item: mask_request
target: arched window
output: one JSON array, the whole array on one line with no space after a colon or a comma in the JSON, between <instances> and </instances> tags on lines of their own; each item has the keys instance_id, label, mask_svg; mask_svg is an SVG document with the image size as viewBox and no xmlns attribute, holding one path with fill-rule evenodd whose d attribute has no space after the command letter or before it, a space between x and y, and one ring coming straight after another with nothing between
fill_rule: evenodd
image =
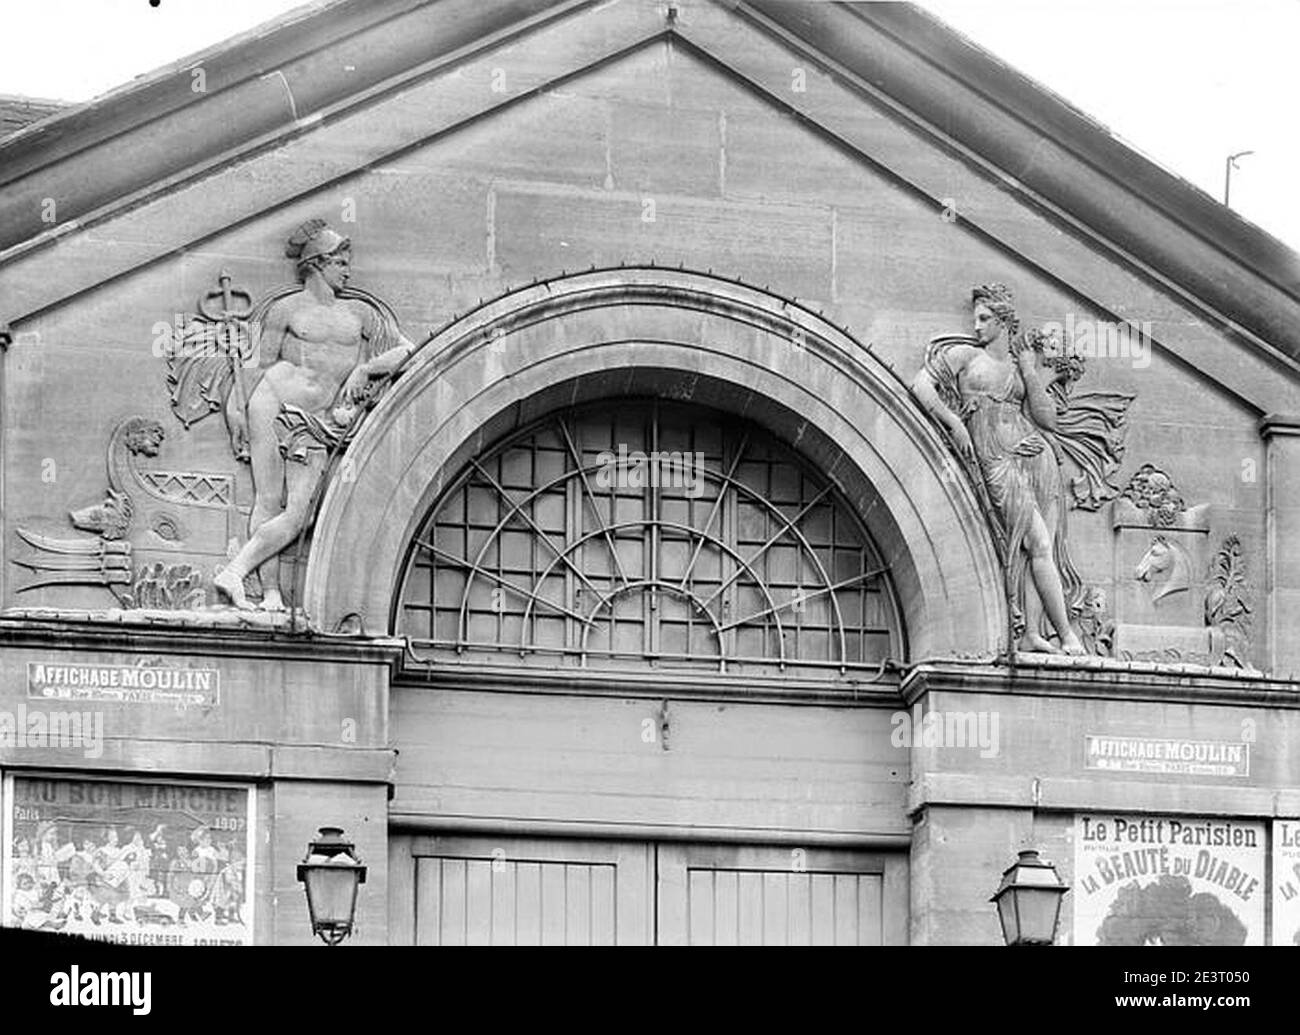
<instances>
[{"instance_id":1,"label":"arched window","mask_svg":"<svg viewBox=\"0 0 1300 1035\"><path fill-rule=\"evenodd\" d=\"M411 546L395 623L424 656L548 666L679 669L830 678L876 670L885 657L903 657L902 630L888 572L857 516L831 483L758 425L701 406L652 400L619 400L550 415L472 459L436 502Z\"/></svg>"}]
</instances>

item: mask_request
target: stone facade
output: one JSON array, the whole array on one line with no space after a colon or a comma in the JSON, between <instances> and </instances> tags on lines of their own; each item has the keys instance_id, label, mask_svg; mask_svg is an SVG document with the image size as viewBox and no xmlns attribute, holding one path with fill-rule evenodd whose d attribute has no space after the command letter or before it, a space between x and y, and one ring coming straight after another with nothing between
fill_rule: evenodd
<instances>
[{"instance_id":1,"label":"stone facade","mask_svg":"<svg viewBox=\"0 0 1300 1035\"><path fill-rule=\"evenodd\" d=\"M19 837L57 840L93 815L61 797L75 782L130 779L248 789L247 940L276 944L310 940L301 892L293 879L317 826L344 827L370 868L355 938L363 942L665 938L998 943L989 895L1020 847L1040 845L1074 889L1065 899L1061 940L1090 940L1099 900L1083 821L1112 816L1260 825L1264 840L1232 861L1240 873L1273 852L1273 887L1242 897L1243 881L1217 882L1249 942L1288 942L1299 920L1283 887L1289 826L1300 821L1300 287L1295 258L927 19L892 7L707 2L340 4L147 79L0 144L0 714L75 706L101 716L102 750L0 739L6 786L5 922L13 922ZM647 559L672 557L664 509L636 512L644 579L617 584L583 543L562 541L536 509L500 519L610 609L578 613L578 596L547 598L575 622L618 624L605 594L635 601L643 648L604 661L525 611L521 650L469 643L472 614L514 614L491 590L512 590L503 561L471 562L469 540L498 523L469 512L461 545L422 557L421 530L454 491L507 478L502 449L555 416L671 402L734 434L771 437L773 471L797 471L852 517L886 572L833 574L754 616L715 608L716 651L675 659L658 593L689 597L697 617L711 600L685 569L678 585ZM882 654L800 656L770 624L880 579ZM962 455L960 423L996 394L966 370L1008 347L1022 453ZM428 578L433 609L459 563L466 588L458 641L425 642L406 623L418 579ZM768 550L768 533L690 510L688 542L728 564ZM719 501L755 486L744 445L705 460ZM571 476L565 534L577 538L606 499ZM921 388L923 369L950 370L961 403L949 422ZM102 921L162 935L179 927L165 912L155 925L105 894ZM1031 453L1065 517L1014 489ZM552 881L579 881L590 910L554 919ZM215 895L238 839L218 829L219 869L198 872L201 900ZM995 290L988 341L969 336L978 285ZM781 919L753 914L754 880L791 903ZM1068 627L1052 629L1048 571L1064 577ZM216 696L177 696L196 671L218 673ZM477 920L475 910L506 894L512 923ZM67 910L22 899L24 915L56 924ZM176 859L177 829L157 834L154 858ZM972 737L954 745L944 716L970 717ZM763 627L754 659L729 630ZM1060 549L1033 560L1038 520ZM755 578L755 593L781 583L775 559ZM851 916L823 898L851 888Z\"/></svg>"}]
</instances>

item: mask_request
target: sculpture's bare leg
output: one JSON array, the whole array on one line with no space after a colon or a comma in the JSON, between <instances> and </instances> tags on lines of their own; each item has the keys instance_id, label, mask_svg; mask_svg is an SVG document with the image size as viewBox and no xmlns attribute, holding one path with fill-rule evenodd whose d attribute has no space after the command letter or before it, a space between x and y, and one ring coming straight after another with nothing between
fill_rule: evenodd
<instances>
[{"instance_id":1,"label":"sculpture's bare leg","mask_svg":"<svg viewBox=\"0 0 1300 1035\"><path fill-rule=\"evenodd\" d=\"M281 496L285 488L286 467L274 429L274 422L280 406L279 399L264 381L249 400L248 415L250 462L254 491L254 500L249 522L249 538L236 556L213 579L214 584L237 608L248 609L252 607L244 591L244 578L275 553L266 553L264 528L281 513Z\"/></svg>"},{"instance_id":2,"label":"sculpture's bare leg","mask_svg":"<svg viewBox=\"0 0 1300 1035\"><path fill-rule=\"evenodd\" d=\"M1069 624L1062 583L1052 552L1052 537L1040 514L1035 514L1025 539L1025 547L1030 555L1029 568L1039 602L1027 607L1026 631L1021 641L1021 649L1076 654L1085 653L1081 643ZM1061 648L1055 647L1038 633L1037 623L1040 606L1046 613L1061 640Z\"/></svg>"},{"instance_id":3,"label":"sculpture's bare leg","mask_svg":"<svg viewBox=\"0 0 1300 1035\"><path fill-rule=\"evenodd\" d=\"M308 510L316 487L324 471L326 456L323 450L312 450L305 463L292 462L286 465L287 504L285 509L262 523L233 561L213 580L215 584L229 595L237 607L250 607L242 591L242 580L245 574L279 553L289 545L302 530L308 519ZM238 596L233 590L236 578L239 584Z\"/></svg>"},{"instance_id":4,"label":"sculpture's bare leg","mask_svg":"<svg viewBox=\"0 0 1300 1035\"><path fill-rule=\"evenodd\" d=\"M1060 649L1041 635L1043 606L1036 587L1036 576L1031 568L1028 572L1030 582L1035 584L1027 587L1024 594L1025 630L1020 640L1019 649L1025 651L1059 653Z\"/></svg>"},{"instance_id":5,"label":"sculpture's bare leg","mask_svg":"<svg viewBox=\"0 0 1300 1035\"><path fill-rule=\"evenodd\" d=\"M263 596L258 608L268 611L281 611L285 610L279 585L280 562L278 555L265 560L256 570L262 589ZM274 513L269 511L269 507L255 507L250 515L249 528L250 537L256 533L257 529L279 511L278 505ZM283 465L281 464L277 471L275 484L279 490L283 490Z\"/></svg>"}]
</instances>

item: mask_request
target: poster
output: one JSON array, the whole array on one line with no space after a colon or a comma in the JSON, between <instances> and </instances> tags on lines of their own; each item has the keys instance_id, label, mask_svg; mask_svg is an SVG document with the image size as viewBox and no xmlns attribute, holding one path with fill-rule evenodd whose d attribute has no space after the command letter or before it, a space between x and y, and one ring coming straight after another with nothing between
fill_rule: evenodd
<instances>
[{"instance_id":1,"label":"poster","mask_svg":"<svg viewBox=\"0 0 1300 1035\"><path fill-rule=\"evenodd\" d=\"M14 774L5 779L2 865L0 869L0 908L4 925L70 933L115 943L153 945L252 945L254 799L250 786L169 781L75 779Z\"/></svg>"},{"instance_id":2,"label":"poster","mask_svg":"<svg viewBox=\"0 0 1300 1035\"><path fill-rule=\"evenodd\" d=\"M1273 921L1273 945L1300 946L1300 819L1273 821Z\"/></svg>"},{"instance_id":3,"label":"poster","mask_svg":"<svg viewBox=\"0 0 1300 1035\"><path fill-rule=\"evenodd\" d=\"M1263 823L1199 817L1090 814L1076 816L1072 891L1074 915L1073 940L1076 945L1263 945L1267 894L1265 830Z\"/></svg>"}]
</instances>

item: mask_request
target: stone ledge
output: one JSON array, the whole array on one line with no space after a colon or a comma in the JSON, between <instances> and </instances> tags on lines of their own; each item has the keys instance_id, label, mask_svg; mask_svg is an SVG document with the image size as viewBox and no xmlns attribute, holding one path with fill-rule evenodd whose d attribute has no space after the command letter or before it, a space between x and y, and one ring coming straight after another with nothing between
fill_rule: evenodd
<instances>
[{"instance_id":1,"label":"stone ledge","mask_svg":"<svg viewBox=\"0 0 1300 1035\"><path fill-rule=\"evenodd\" d=\"M384 664L394 671L404 648L404 641L387 636L325 634L307 627L291 632L287 620L281 625L242 624L226 620L193 625L177 621L175 616L199 612L155 612L38 608L12 608L0 613L0 647L29 647L67 651L96 651L205 654L270 659L294 658Z\"/></svg>"},{"instance_id":2,"label":"stone ledge","mask_svg":"<svg viewBox=\"0 0 1300 1035\"><path fill-rule=\"evenodd\" d=\"M1173 783L1132 779L1103 780L1093 775L994 776L968 773L917 773L908 795L908 814L914 816L923 809L939 807L965 807L1032 810L1037 814L1052 812L1103 812L1107 811L1217 815L1270 819L1300 816L1300 793L1290 790L1241 784Z\"/></svg>"},{"instance_id":3,"label":"stone ledge","mask_svg":"<svg viewBox=\"0 0 1300 1035\"><path fill-rule=\"evenodd\" d=\"M1146 700L1163 700L1239 706L1249 704L1300 709L1300 680L1278 678L1263 673L1202 665L1123 661L1108 658L1019 653L1011 664L1005 656L992 659L941 658L918 663L907 668L900 687L908 706L929 690L1034 696L1091 697Z\"/></svg>"},{"instance_id":4,"label":"stone ledge","mask_svg":"<svg viewBox=\"0 0 1300 1035\"><path fill-rule=\"evenodd\" d=\"M697 701L798 704L839 707L898 708L900 703L897 676L891 664L878 676L820 678L709 671L560 667L548 668L491 664L487 662L432 662L422 666L413 652L406 654L393 682L402 689L481 690L571 696L647 697Z\"/></svg>"},{"instance_id":5,"label":"stone ledge","mask_svg":"<svg viewBox=\"0 0 1300 1035\"><path fill-rule=\"evenodd\" d=\"M1179 676L1214 676L1261 681L1270 681L1270 677L1256 670L1241 669L1234 666L1211 666L1193 663L1142 662L1096 656L1078 656L1037 653L1018 652L1015 656L1015 668L1036 667L1056 669L1150 673Z\"/></svg>"},{"instance_id":6,"label":"stone ledge","mask_svg":"<svg viewBox=\"0 0 1300 1035\"><path fill-rule=\"evenodd\" d=\"M1268 413L1260 419L1259 426L1261 437L1266 440L1274 436L1300 436L1300 415L1292 414Z\"/></svg>"},{"instance_id":7,"label":"stone ledge","mask_svg":"<svg viewBox=\"0 0 1300 1035\"><path fill-rule=\"evenodd\" d=\"M161 626L191 629L262 629L291 632L295 626L295 617L288 611L243 610L232 607L216 607L192 610L111 608L105 609L89 609L38 607L25 608L13 607L0 612L0 619L14 618L41 621L65 621L90 622L114 625ZM310 620L300 615L296 620L297 630L311 631Z\"/></svg>"},{"instance_id":8,"label":"stone ledge","mask_svg":"<svg viewBox=\"0 0 1300 1035\"><path fill-rule=\"evenodd\" d=\"M46 771L84 773L89 767L102 774L126 774L166 779L178 774L190 778L242 780L259 784L284 780L343 782L393 785L397 750L390 748L352 748L303 745L192 740L164 740L145 738L105 740L103 756L88 761L80 749L43 749L39 760L13 749L0 749L0 762L9 773Z\"/></svg>"}]
</instances>

